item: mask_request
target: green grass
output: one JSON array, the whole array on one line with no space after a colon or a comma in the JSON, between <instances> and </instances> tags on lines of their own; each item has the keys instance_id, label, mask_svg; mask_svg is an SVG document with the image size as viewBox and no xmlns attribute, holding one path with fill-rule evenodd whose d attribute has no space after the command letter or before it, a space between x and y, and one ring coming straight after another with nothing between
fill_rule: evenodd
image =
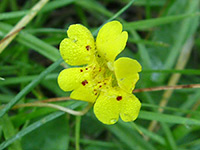
<instances>
[{"instance_id":1,"label":"green grass","mask_svg":"<svg viewBox=\"0 0 200 150\"><path fill-rule=\"evenodd\" d=\"M192 84L199 83L200 79L200 50L200 23L199 19L200 13L200 0L121 0L117 1L111 0L52 0L47 3L14 39L0 54L0 150L75 150L156 150L160 149L165 150L200 150L200 106L200 89L188 89L174 90L171 94L167 94L167 105L160 106L165 91L135 93L142 103L142 107L138 119L134 122L126 123L120 120L114 125L105 125L98 121L95 116L92 109L88 113L81 117L77 117L51 108L41 108L32 107L12 109L16 104L28 103L51 98L69 96L70 93L65 93L58 87L57 80L57 76L62 69L69 66L61 60L58 48L60 43L66 36L67 29L71 24L78 23L85 25L96 36L102 25L111 20L118 20L123 24L124 30L128 31L129 35L128 43L125 49L120 55L130 57L136 59L141 63L143 70L140 74L140 79L135 88L143 88L168 85L172 83L175 84ZM37 4L38 0L25 1L11 0L0 0L0 40L25 16L29 14L32 7ZM53 103L75 110L82 110L86 106L85 102L70 100ZM149 130L149 126L152 121L157 121L157 125L154 131ZM162 108L164 113L157 111ZM175 74L179 74L181 76L176 78Z\"/></svg>"}]
</instances>

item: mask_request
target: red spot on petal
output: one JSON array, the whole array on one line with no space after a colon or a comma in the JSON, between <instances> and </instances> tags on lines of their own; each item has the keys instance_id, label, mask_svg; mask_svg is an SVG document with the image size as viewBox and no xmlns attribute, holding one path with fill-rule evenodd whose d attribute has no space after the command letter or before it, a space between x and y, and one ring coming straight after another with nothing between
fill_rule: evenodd
<instances>
[{"instance_id":1,"label":"red spot on petal","mask_svg":"<svg viewBox=\"0 0 200 150\"><path fill-rule=\"evenodd\" d=\"M100 84L99 88L103 87L101 86Z\"/></svg>"},{"instance_id":2,"label":"red spot on petal","mask_svg":"<svg viewBox=\"0 0 200 150\"><path fill-rule=\"evenodd\" d=\"M89 81L86 80L82 81L82 85L85 86L85 85L89 83L87 82Z\"/></svg>"},{"instance_id":3,"label":"red spot on petal","mask_svg":"<svg viewBox=\"0 0 200 150\"><path fill-rule=\"evenodd\" d=\"M88 70L88 68L85 69Z\"/></svg>"},{"instance_id":4,"label":"red spot on petal","mask_svg":"<svg viewBox=\"0 0 200 150\"><path fill-rule=\"evenodd\" d=\"M82 68L81 70L80 68L80 72L83 72Z\"/></svg>"},{"instance_id":5,"label":"red spot on petal","mask_svg":"<svg viewBox=\"0 0 200 150\"><path fill-rule=\"evenodd\" d=\"M117 96L116 100L118 101L122 100L122 96Z\"/></svg>"},{"instance_id":6,"label":"red spot on petal","mask_svg":"<svg viewBox=\"0 0 200 150\"><path fill-rule=\"evenodd\" d=\"M97 93L94 94L97 95Z\"/></svg>"},{"instance_id":7,"label":"red spot on petal","mask_svg":"<svg viewBox=\"0 0 200 150\"><path fill-rule=\"evenodd\" d=\"M91 48L88 44L86 47L86 48L88 52Z\"/></svg>"}]
</instances>

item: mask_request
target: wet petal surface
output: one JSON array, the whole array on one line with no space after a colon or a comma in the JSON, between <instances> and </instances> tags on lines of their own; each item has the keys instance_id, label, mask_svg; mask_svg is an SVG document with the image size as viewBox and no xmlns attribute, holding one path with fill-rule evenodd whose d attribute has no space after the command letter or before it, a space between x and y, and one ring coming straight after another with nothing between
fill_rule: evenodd
<instances>
[{"instance_id":1,"label":"wet petal surface","mask_svg":"<svg viewBox=\"0 0 200 150\"><path fill-rule=\"evenodd\" d=\"M120 115L121 119L125 122L130 122L135 120L138 116L141 106L141 104L139 100L132 94L125 93L121 96L123 96L123 99L119 102L121 103L120 106Z\"/></svg>"},{"instance_id":2,"label":"wet petal surface","mask_svg":"<svg viewBox=\"0 0 200 150\"><path fill-rule=\"evenodd\" d=\"M141 71L141 66L137 61L130 58L124 57L122 57L120 58L114 62L114 70L118 84L122 89L130 93L131 93L134 88L136 83L139 79L139 74L137 73Z\"/></svg>"},{"instance_id":3,"label":"wet petal surface","mask_svg":"<svg viewBox=\"0 0 200 150\"><path fill-rule=\"evenodd\" d=\"M95 90L94 92L94 88L91 86L89 85L91 84L90 81L84 80L83 80L81 84L83 84L73 91L70 96L72 99L85 101L89 102L94 103L96 99L98 93Z\"/></svg>"},{"instance_id":4,"label":"wet petal surface","mask_svg":"<svg viewBox=\"0 0 200 150\"><path fill-rule=\"evenodd\" d=\"M81 85L80 84L80 83L83 79L83 73L80 71L84 69L82 68L68 68L70 69L65 69L59 74L58 79L58 83L60 87L63 91L69 91L73 90Z\"/></svg>"},{"instance_id":5,"label":"wet petal surface","mask_svg":"<svg viewBox=\"0 0 200 150\"><path fill-rule=\"evenodd\" d=\"M70 65L83 65L91 63L91 62L94 58L94 54L95 48L94 39L92 35L89 30L85 27L79 24L75 24L70 26L67 32L69 38L66 38L61 42L60 47L60 52L62 57L65 61L67 63Z\"/></svg>"},{"instance_id":6,"label":"wet petal surface","mask_svg":"<svg viewBox=\"0 0 200 150\"><path fill-rule=\"evenodd\" d=\"M113 91L107 91L106 93L102 91L96 102L94 105L94 112L96 116L98 119L99 120L105 124L113 124L117 122L119 117L119 103L116 99L116 94L118 94Z\"/></svg>"},{"instance_id":7,"label":"wet petal surface","mask_svg":"<svg viewBox=\"0 0 200 150\"><path fill-rule=\"evenodd\" d=\"M116 21L111 21L113 22L106 23L100 30L97 36L96 43L97 50L100 55L109 61L114 61L116 57L125 47L128 37L128 33L125 31L122 32L122 26L120 22Z\"/></svg>"}]
</instances>

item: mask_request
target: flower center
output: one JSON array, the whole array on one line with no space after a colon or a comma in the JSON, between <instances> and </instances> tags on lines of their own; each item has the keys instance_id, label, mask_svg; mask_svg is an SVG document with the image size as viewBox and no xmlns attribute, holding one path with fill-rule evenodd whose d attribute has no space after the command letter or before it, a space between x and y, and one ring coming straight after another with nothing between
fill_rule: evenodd
<instances>
[{"instance_id":1,"label":"flower center","mask_svg":"<svg viewBox=\"0 0 200 150\"><path fill-rule=\"evenodd\" d=\"M95 64L91 66L91 72L92 70L91 78L93 79L94 83L94 88L97 89L99 90L97 91L101 91L105 89L109 86L113 87L118 86L116 78L114 73L113 62L107 62L107 60L99 55L97 51L95 53L95 58L93 64ZM121 100L120 97L118 101Z\"/></svg>"}]
</instances>

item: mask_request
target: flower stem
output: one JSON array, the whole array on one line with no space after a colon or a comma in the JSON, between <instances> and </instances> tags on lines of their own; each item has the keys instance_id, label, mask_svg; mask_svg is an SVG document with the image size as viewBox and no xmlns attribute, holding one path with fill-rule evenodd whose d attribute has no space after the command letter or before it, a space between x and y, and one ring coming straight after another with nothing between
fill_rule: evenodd
<instances>
[{"instance_id":1,"label":"flower stem","mask_svg":"<svg viewBox=\"0 0 200 150\"><path fill-rule=\"evenodd\" d=\"M34 103L28 103L16 105L12 108L15 109L23 107L48 107L52 108L57 109L64 112L77 116L81 116L88 112L91 107L92 107L92 104L90 103L88 103L88 106L84 109L81 111L75 111L71 109L63 107L64 106L60 106L55 104L47 103L43 103L38 102Z\"/></svg>"},{"instance_id":2,"label":"flower stem","mask_svg":"<svg viewBox=\"0 0 200 150\"><path fill-rule=\"evenodd\" d=\"M40 101L41 102L45 103L52 102L62 101L71 100L71 98L69 97L58 97L54 98L51 98ZM37 100L36 102L38 102Z\"/></svg>"},{"instance_id":3,"label":"flower stem","mask_svg":"<svg viewBox=\"0 0 200 150\"><path fill-rule=\"evenodd\" d=\"M76 121L75 134L76 139L75 144L76 150L80 150L80 128L81 120L81 116L76 116Z\"/></svg>"}]
</instances>

